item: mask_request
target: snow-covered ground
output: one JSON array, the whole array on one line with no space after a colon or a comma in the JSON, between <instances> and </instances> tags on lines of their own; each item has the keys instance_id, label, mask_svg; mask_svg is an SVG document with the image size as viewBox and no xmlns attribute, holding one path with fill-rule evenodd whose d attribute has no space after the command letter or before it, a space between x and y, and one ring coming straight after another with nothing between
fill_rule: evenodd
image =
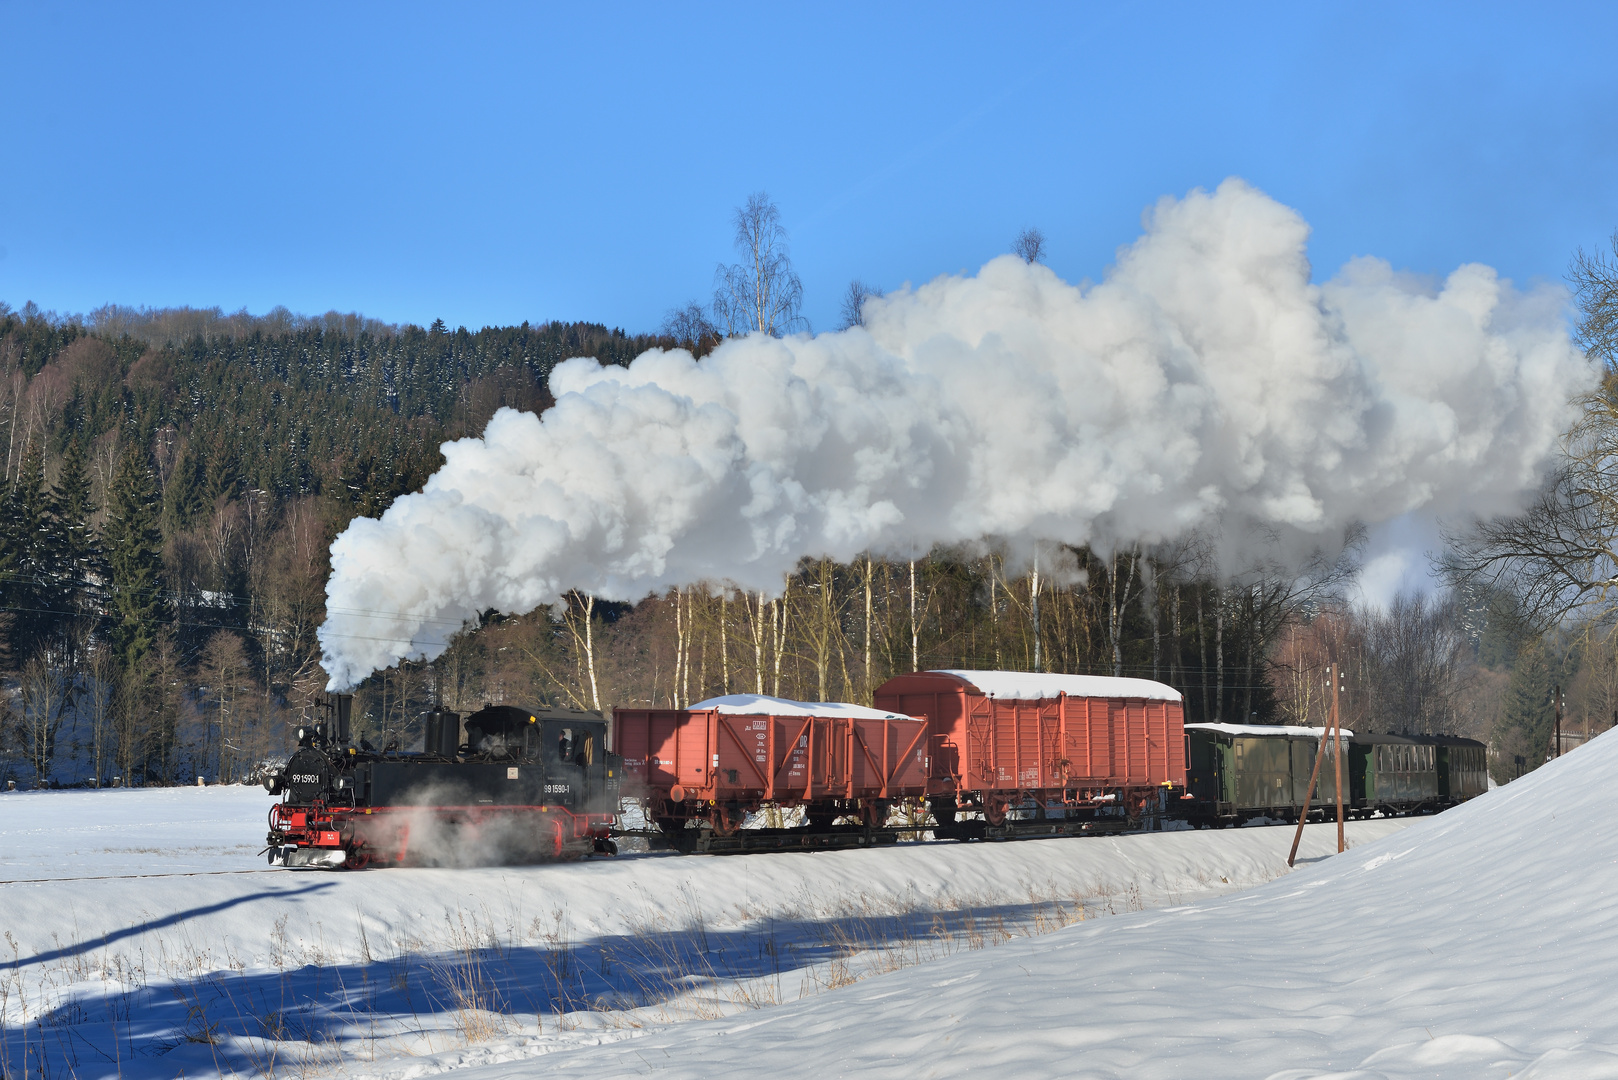
<instances>
[{"instance_id":1,"label":"snow-covered ground","mask_svg":"<svg viewBox=\"0 0 1618 1080\"><path fill-rule=\"evenodd\" d=\"M1618 977L1618 835L1612 827L1611 777L1618 771L1618 737L1608 733L1524 778L1455 810L1238 895L1085 922L989 950L964 952L773 1009L648 1032L640 1038L556 1054L544 1063L548 1077L920 1077L1263 1078L1270 1080L1505 1080L1601 1080L1618 1077L1618 1019L1611 994ZM527 1074L525 1067L505 1065L470 1070L468 1080L501 1080Z\"/></svg>"},{"instance_id":2,"label":"snow-covered ground","mask_svg":"<svg viewBox=\"0 0 1618 1080\"><path fill-rule=\"evenodd\" d=\"M643 855L550 866L469 870L411 869L342 874L269 871L258 857L269 800L259 788L220 788L8 793L0 796L0 1005L5 1017L0 1073L32 1072L43 1053L47 1075L156 1077L298 1072L405 1077L568 1051L568 1066L588 1071L583 1047L674 1038L685 1028L712 1036L716 1017L785 1018L804 1003L861 1002L873 987L970 957L985 971L1026 942L1037 956L1078 923L1122 923L1127 913L1248 890L1283 874L1291 829L1269 828L992 844L924 844L877 850L719 858ZM1334 851L1334 827L1314 825L1306 833L1301 867ZM1405 828L1402 821L1351 824L1351 842L1364 845ZM618 1073L637 1066L633 1053L604 1067ZM847 1033L823 1049L834 1055Z\"/></svg>"}]
</instances>

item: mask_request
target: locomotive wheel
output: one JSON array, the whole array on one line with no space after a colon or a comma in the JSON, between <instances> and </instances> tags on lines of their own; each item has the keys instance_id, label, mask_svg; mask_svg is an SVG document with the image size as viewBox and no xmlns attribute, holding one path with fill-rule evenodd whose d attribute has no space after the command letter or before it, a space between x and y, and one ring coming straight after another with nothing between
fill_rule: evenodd
<instances>
[{"instance_id":1,"label":"locomotive wheel","mask_svg":"<svg viewBox=\"0 0 1618 1080\"><path fill-rule=\"evenodd\" d=\"M561 859L564 850L566 839L563 824L558 820L551 820L550 825L549 852L552 858Z\"/></svg>"},{"instance_id":2,"label":"locomotive wheel","mask_svg":"<svg viewBox=\"0 0 1618 1080\"><path fill-rule=\"evenodd\" d=\"M343 866L344 870L364 870L370 865L372 856L359 845L348 848Z\"/></svg>"},{"instance_id":3,"label":"locomotive wheel","mask_svg":"<svg viewBox=\"0 0 1618 1080\"><path fill-rule=\"evenodd\" d=\"M985 822L989 825L997 827L1005 823L1008 806L1007 800L1002 795L990 795L983 804L983 814Z\"/></svg>"}]
</instances>

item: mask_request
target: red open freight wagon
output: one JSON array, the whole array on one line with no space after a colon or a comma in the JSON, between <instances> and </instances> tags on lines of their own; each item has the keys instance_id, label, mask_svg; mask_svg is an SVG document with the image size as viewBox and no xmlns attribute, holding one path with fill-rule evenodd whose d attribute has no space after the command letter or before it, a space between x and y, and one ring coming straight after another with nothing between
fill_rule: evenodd
<instances>
[{"instance_id":1,"label":"red open freight wagon","mask_svg":"<svg viewBox=\"0 0 1618 1080\"><path fill-rule=\"evenodd\" d=\"M767 802L784 807L805 806L809 824L828 824L836 816L857 812L867 824L882 824L892 800L924 795L929 769L926 722L906 715L841 703L807 703L744 693L713 698L682 710L614 709L615 748L623 759L626 793L638 793L648 800L654 820L666 831L677 831L693 818L705 818L716 833L727 835L736 829L745 815Z\"/></svg>"},{"instance_id":2,"label":"red open freight wagon","mask_svg":"<svg viewBox=\"0 0 1618 1080\"><path fill-rule=\"evenodd\" d=\"M929 796L940 825L952 820L957 807L981 810L990 826L1003 823L1008 808L1031 800L1043 808L1058 800L1079 814L1105 804L1121 807L1131 818L1166 788L1184 788L1186 768L1182 696L1170 686L1144 679L994 671L941 670L900 675L883 684L874 694L875 707L927 718L929 725Z\"/></svg>"}]
</instances>

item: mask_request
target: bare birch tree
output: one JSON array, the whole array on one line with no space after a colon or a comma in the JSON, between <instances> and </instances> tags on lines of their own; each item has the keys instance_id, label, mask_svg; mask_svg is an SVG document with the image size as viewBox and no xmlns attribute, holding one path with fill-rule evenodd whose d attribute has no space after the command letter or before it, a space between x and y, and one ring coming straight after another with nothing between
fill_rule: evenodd
<instances>
[{"instance_id":1,"label":"bare birch tree","mask_svg":"<svg viewBox=\"0 0 1618 1080\"><path fill-rule=\"evenodd\" d=\"M743 260L717 269L714 302L715 321L730 337L758 331L776 337L808 328L801 315L802 285L791 265L785 229L778 209L765 192L756 192L735 213L735 244Z\"/></svg>"}]
</instances>

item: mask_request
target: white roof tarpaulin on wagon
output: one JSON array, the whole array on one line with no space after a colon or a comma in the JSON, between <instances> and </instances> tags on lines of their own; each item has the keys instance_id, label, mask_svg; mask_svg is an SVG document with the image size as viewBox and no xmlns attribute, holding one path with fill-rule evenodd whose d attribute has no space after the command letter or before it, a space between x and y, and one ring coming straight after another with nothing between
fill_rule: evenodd
<instances>
[{"instance_id":1,"label":"white roof tarpaulin on wagon","mask_svg":"<svg viewBox=\"0 0 1618 1080\"><path fill-rule=\"evenodd\" d=\"M912 719L903 714L874 709L847 703L829 702L804 702L756 694L733 694L711 698L689 706L689 711L713 711L727 715L787 716L806 716L859 719Z\"/></svg>"},{"instance_id":2,"label":"white roof tarpaulin on wagon","mask_svg":"<svg viewBox=\"0 0 1618 1080\"><path fill-rule=\"evenodd\" d=\"M1153 680L1115 677L1005 671L984 671L947 669L932 672L959 678L975 687L987 696L1006 699L1027 700L1054 698L1060 696L1114 699L1138 699L1180 702L1183 696L1171 687Z\"/></svg>"}]
</instances>

